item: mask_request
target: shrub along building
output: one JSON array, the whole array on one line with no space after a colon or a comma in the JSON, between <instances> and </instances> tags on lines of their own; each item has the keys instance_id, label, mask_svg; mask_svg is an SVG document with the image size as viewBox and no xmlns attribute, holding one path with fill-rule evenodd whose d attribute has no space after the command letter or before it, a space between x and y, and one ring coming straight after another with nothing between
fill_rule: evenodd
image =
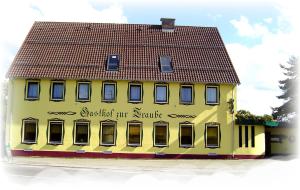
<instances>
[{"instance_id":1,"label":"shrub along building","mask_svg":"<svg viewBox=\"0 0 300 190\"><path fill-rule=\"evenodd\" d=\"M7 126L9 127L9 146L13 156L99 157L156 158L252 158L264 156L265 148L264 126L247 127L234 125L236 106L236 86L240 83L217 28L209 27L175 26L175 19L161 19L161 25L46 22L35 22L15 58L7 75L9 79L9 93Z\"/></svg>"}]
</instances>

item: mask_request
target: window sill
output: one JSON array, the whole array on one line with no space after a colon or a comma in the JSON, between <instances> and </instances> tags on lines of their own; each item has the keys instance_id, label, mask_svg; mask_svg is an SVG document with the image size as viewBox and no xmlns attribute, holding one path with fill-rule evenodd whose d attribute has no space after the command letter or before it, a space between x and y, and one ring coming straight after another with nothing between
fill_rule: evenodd
<instances>
[{"instance_id":1,"label":"window sill","mask_svg":"<svg viewBox=\"0 0 300 190\"><path fill-rule=\"evenodd\" d=\"M36 101L40 99L38 98L25 98L25 100L30 101Z\"/></svg>"},{"instance_id":2,"label":"window sill","mask_svg":"<svg viewBox=\"0 0 300 190\"><path fill-rule=\"evenodd\" d=\"M100 144L100 146L110 147L111 146L116 146L116 144Z\"/></svg>"},{"instance_id":3,"label":"window sill","mask_svg":"<svg viewBox=\"0 0 300 190\"><path fill-rule=\"evenodd\" d=\"M180 102L181 105L194 105L194 103L192 102Z\"/></svg>"},{"instance_id":4,"label":"window sill","mask_svg":"<svg viewBox=\"0 0 300 190\"><path fill-rule=\"evenodd\" d=\"M220 146L212 146L208 145L208 146L205 147L207 148L220 148Z\"/></svg>"},{"instance_id":5,"label":"window sill","mask_svg":"<svg viewBox=\"0 0 300 190\"><path fill-rule=\"evenodd\" d=\"M162 104L160 105L164 104L168 104L168 102L153 102L156 104Z\"/></svg>"},{"instance_id":6,"label":"window sill","mask_svg":"<svg viewBox=\"0 0 300 190\"><path fill-rule=\"evenodd\" d=\"M210 105L215 106L216 105L220 105L220 103L218 102L214 103L206 102L206 105Z\"/></svg>"},{"instance_id":7,"label":"window sill","mask_svg":"<svg viewBox=\"0 0 300 190\"><path fill-rule=\"evenodd\" d=\"M154 147L161 148L168 147L168 145L154 145Z\"/></svg>"},{"instance_id":8,"label":"window sill","mask_svg":"<svg viewBox=\"0 0 300 190\"><path fill-rule=\"evenodd\" d=\"M116 103L116 100L102 100L104 99L100 100L105 103Z\"/></svg>"},{"instance_id":9,"label":"window sill","mask_svg":"<svg viewBox=\"0 0 300 190\"><path fill-rule=\"evenodd\" d=\"M60 142L50 142L47 144L52 145L62 145L64 143Z\"/></svg>"},{"instance_id":10,"label":"window sill","mask_svg":"<svg viewBox=\"0 0 300 190\"><path fill-rule=\"evenodd\" d=\"M37 144L37 142L32 142L26 141L28 142L25 141L21 143L23 144L32 145L33 144Z\"/></svg>"},{"instance_id":11,"label":"window sill","mask_svg":"<svg viewBox=\"0 0 300 190\"><path fill-rule=\"evenodd\" d=\"M181 145L180 148L193 148L193 146L191 145Z\"/></svg>"},{"instance_id":12,"label":"window sill","mask_svg":"<svg viewBox=\"0 0 300 190\"><path fill-rule=\"evenodd\" d=\"M86 143L74 143L74 145L83 146L88 146L90 144Z\"/></svg>"},{"instance_id":13,"label":"window sill","mask_svg":"<svg viewBox=\"0 0 300 190\"><path fill-rule=\"evenodd\" d=\"M133 147L141 147L141 144L129 144L126 146Z\"/></svg>"},{"instance_id":14,"label":"window sill","mask_svg":"<svg viewBox=\"0 0 300 190\"><path fill-rule=\"evenodd\" d=\"M85 103L86 102L90 102L90 100L81 100L77 99L76 102L80 102Z\"/></svg>"},{"instance_id":15,"label":"window sill","mask_svg":"<svg viewBox=\"0 0 300 190\"><path fill-rule=\"evenodd\" d=\"M63 101L65 100L63 99L52 99L54 98L50 99L50 101L58 102Z\"/></svg>"},{"instance_id":16,"label":"window sill","mask_svg":"<svg viewBox=\"0 0 300 190\"><path fill-rule=\"evenodd\" d=\"M137 101L129 100L128 103L133 103L137 104L140 103L144 103L141 101Z\"/></svg>"}]
</instances>

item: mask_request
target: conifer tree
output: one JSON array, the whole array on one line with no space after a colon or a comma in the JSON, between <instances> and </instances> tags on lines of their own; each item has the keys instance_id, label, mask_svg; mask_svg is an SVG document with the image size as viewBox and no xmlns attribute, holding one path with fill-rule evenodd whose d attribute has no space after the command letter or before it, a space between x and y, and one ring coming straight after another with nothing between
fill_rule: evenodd
<instances>
[{"instance_id":1,"label":"conifer tree","mask_svg":"<svg viewBox=\"0 0 300 190\"><path fill-rule=\"evenodd\" d=\"M273 112L272 113L273 117L279 121L287 121L289 122L294 121L297 115L297 101L298 93L297 95L298 81L298 75L297 71L298 63L298 58L292 56L287 63L287 65L285 66L281 64L280 66L283 70L283 72L286 77L286 79L282 80L279 81L279 87L282 91L281 95L277 96L277 98L284 100L284 102L281 106L273 108L272 107Z\"/></svg>"}]
</instances>

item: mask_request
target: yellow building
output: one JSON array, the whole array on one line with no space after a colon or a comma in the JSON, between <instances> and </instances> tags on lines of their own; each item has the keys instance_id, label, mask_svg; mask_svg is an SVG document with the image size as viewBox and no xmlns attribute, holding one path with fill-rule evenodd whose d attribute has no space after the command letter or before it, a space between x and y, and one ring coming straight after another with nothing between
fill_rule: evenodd
<instances>
[{"instance_id":1,"label":"yellow building","mask_svg":"<svg viewBox=\"0 0 300 190\"><path fill-rule=\"evenodd\" d=\"M236 90L239 80L218 31L215 27L175 26L175 19L161 19L161 25L129 24L77 23L35 22L15 58L7 75L9 79L9 93L7 125L9 129L9 146L13 156L32 156L130 158L262 158L265 153L265 126L239 126L234 123L236 107ZM243 140L241 136L248 137Z\"/></svg>"}]
</instances>

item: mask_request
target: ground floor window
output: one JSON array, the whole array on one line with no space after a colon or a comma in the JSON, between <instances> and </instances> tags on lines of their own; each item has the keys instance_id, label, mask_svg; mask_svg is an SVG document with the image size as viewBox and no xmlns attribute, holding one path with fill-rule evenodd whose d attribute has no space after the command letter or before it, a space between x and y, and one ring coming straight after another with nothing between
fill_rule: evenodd
<instances>
[{"instance_id":1,"label":"ground floor window","mask_svg":"<svg viewBox=\"0 0 300 190\"><path fill-rule=\"evenodd\" d=\"M75 136L74 144L79 145L85 145L89 144L89 122L83 121L85 122L81 121L76 121L75 123L74 138Z\"/></svg>"},{"instance_id":2,"label":"ground floor window","mask_svg":"<svg viewBox=\"0 0 300 190\"><path fill-rule=\"evenodd\" d=\"M38 120L34 119L30 119L26 120L23 120L22 137L22 143L27 144L35 144L37 141L37 130Z\"/></svg>"},{"instance_id":3,"label":"ground floor window","mask_svg":"<svg viewBox=\"0 0 300 190\"><path fill-rule=\"evenodd\" d=\"M158 147L168 146L168 123L164 122L157 122L159 123L154 123L154 146L160 146Z\"/></svg>"},{"instance_id":4,"label":"ground floor window","mask_svg":"<svg viewBox=\"0 0 300 190\"><path fill-rule=\"evenodd\" d=\"M248 126L245 126L245 147L248 147Z\"/></svg>"},{"instance_id":5,"label":"ground floor window","mask_svg":"<svg viewBox=\"0 0 300 190\"><path fill-rule=\"evenodd\" d=\"M255 126L251 126L251 147L255 147Z\"/></svg>"},{"instance_id":6,"label":"ground floor window","mask_svg":"<svg viewBox=\"0 0 300 190\"><path fill-rule=\"evenodd\" d=\"M180 142L178 143L180 143L180 147L193 147L194 134L193 125L194 124L180 124L180 128L179 132L180 140L179 138Z\"/></svg>"},{"instance_id":7,"label":"ground floor window","mask_svg":"<svg viewBox=\"0 0 300 190\"><path fill-rule=\"evenodd\" d=\"M64 122L62 121L49 121L48 130L48 143L51 144L62 144L63 142L63 128Z\"/></svg>"},{"instance_id":8,"label":"ground floor window","mask_svg":"<svg viewBox=\"0 0 300 190\"><path fill-rule=\"evenodd\" d=\"M142 130L142 124L140 123L128 123L127 134L127 145L130 146L141 146L142 142L141 144Z\"/></svg>"},{"instance_id":9,"label":"ground floor window","mask_svg":"<svg viewBox=\"0 0 300 190\"><path fill-rule=\"evenodd\" d=\"M101 138L100 142L101 145L112 146L116 144L116 122L101 122Z\"/></svg>"},{"instance_id":10,"label":"ground floor window","mask_svg":"<svg viewBox=\"0 0 300 190\"><path fill-rule=\"evenodd\" d=\"M220 141L219 137L220 137L219 125L213 124L207 124L206 127L206 147L211 148L216 148L220 146Z\"/></svg>"},{"instance_id":11,"label":"ground floor window","mask_svg":"<svg viewBox=\"0 0 300 190\"><path fill-rule=\"evenodd\" d=\"M242 147L243 145L242 139L243 141L242 136L242 126L239 126L239 147Z\"/></svg>"}]
</instances>

